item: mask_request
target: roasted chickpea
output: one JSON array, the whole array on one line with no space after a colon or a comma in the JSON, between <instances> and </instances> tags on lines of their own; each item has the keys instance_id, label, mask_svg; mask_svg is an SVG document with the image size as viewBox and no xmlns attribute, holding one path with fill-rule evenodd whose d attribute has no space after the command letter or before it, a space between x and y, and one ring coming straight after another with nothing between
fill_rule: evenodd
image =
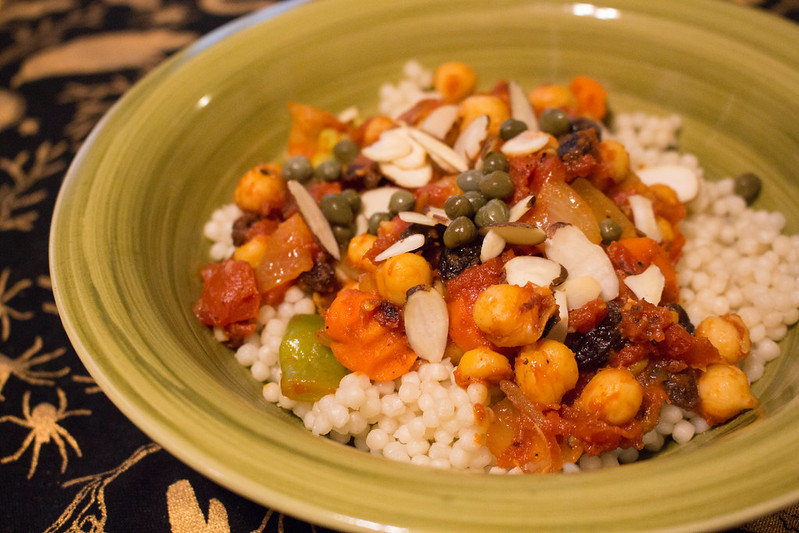
<instances>
[{"instance_id":1,"label":"roasted chickpea","mask_svg":"<svg viewBox=\"0 0 799 533\"><path fill-rule=\"evenodd\" d=\"M251 169L240 178L234 193L234 200L237 206L243 210L256 212L262 215L268 215L274 211L278 211L282 208L286 198L286 188L285 181L280 174L280 167L273 164L261 164Z\"/></svg>"},{"instance_id":2,"label":"roasted chickpea","mask_svg":"<svg viewBox=\"0 0 799 533\"><path fill-rule=\"evenodd\" d=\"M735 416L744 410L753 408L758 405L758 400L752 395L746 374L736 366L728 364L712 364L700 376L697 381L697 389L701 404L702 413L710 425L719 424Z\"/></svg>"},{"instance_id":3,"label":"roasted chickpea","mask_svg":"<svg viewBox=\"0 0 799 533\"><path fill-rule=\"evenodd\" d=\"M351 265L360 270L368 272L374 271L377 267L369 260L364 257L366 253L373 245L377 238L375 235L365 233L355 236L350 240L347 251L347 258Z\"/></svg>"},{"instance_id":4,"label":"roasted chickpea","mask_svg":"<svg viewBox=\"0 0 799 533\"><path fill-rule=\"evenodd\" d=\"M422 256L411 253L403 253L388 259L377 268L376 277L378 292L383 298L396 305L404 305L408 289L420 285L430 286L432 282L432 272L430 266Z\"/></svg>"},{"instance_id":5,"label":"roasted chickpea","mask_svg":"<svg viewBox=\"0 0 799 533\"><path fill-rule=\"evenodd\" d=\"M489 135L498 135L501 124L506 120L510 118L510 110L503 100L495 96L483 94L470 96L462 101L459 106L459 115L462 119L462 129L467 127L470 122L476 118L483 115L488 115L489 119L489 124L488 129Z\"/></svg>"},{"instance_id":6,"label":"roasted chickpea","mask_svg":"<svg viewBox=\"0 0 799 533\"><path fill-rule=\"evenodd\" d=\"M706 338L718 351L725 362L733 364L745 358L749 353L751 346L751 342L748 329L739 315L735 314L727 314L720 316L710 316L701 321L695 331L695 335Z\"/></svg>"},{"instance_id":7,"label":"roasted chickpea","mask_svg":"<svg viewBox=\"0 0 799 533\"><path fill-rule=\"evenodd\" d=\"M447 102L457 102L461 100L474 92L477 82L477 76L471 67L460 62L447 62L439 66L436 70L434 74L433 84L436 91L442 95Z\"/></svg>"},{"instance_id":8,"label":"roasted chickpea","mask_svg":"<svg viewBox=\"0 0 799 533\"><path fill-rule=\"evenodd\" d=\"M573 110L577 108L577 101L573 93L567 87L558 85L541 85L532 90L529 94L528 97L534 108L536 114L540 114L544 109L551 108L557 108L565 110Z\"/></svg>"},{"instance_id":9,"label":"roasted chickpea","mask_svg":"<svg viewBox=\"0 0 799 533\"><path fill-rule=\"evenodd\" d=\"M600 158L610 172L610 177L614 182L618 183L625 179L629 174L630 170L630 162L629 155L623 144L614 140L603 140L599 145L599 150Z\"/></svg>"},{"instance_id":10,"label":"roasted chickpea","mask_svg":"<svg viewBox=\"0 0 799 533\"><path fill-rule=\"evenodd\" d=\"M523 287L506 284L491 285L479 295L473 307L473 318L478 328L485 333L488 339L495 344L502 347L522 346L533 343L540 338L548 320L557 309L557 305L550 289L529 284Z\"/></svg>"},{"instance_id":11,"label":"roasted chickpea","mask_svg":"<svg viewBox=\"0 0 799 533\"><path fill-rule=\"evenodd\" d=\"M643 400L643 391L642 387L631 373L625 368L609 368L598 371L586 385L574 404L588 412L596 414L599 418L613 425L621 425L629 421L636 416Z\"/></svg>"},{"instance_id":12,"label":"roasted chickpea","mask_svg":"<svg viewBox=\"0 0 799 533\"><path fill-rule=\"evenodd\" d=\"M524 347L516 358L514 367L516 382L525 395L536 403L557 409L564 394L575 387L579 377L579 373L574 353L561 342L546 339Z\"/></svg>"},{"instance_id":13,"label":"roasted chickpea","mask_svg":"<svg viewBox=\"0 0 799 533\"><path fill-rule=\"evenodd\" d=\"M494 386L503 380L513 379L513 370L507 357L486 347L478 347L464 352L455 371L455 378L457 383L463 387L476 382Z\"/></svg>"}]
</instances>

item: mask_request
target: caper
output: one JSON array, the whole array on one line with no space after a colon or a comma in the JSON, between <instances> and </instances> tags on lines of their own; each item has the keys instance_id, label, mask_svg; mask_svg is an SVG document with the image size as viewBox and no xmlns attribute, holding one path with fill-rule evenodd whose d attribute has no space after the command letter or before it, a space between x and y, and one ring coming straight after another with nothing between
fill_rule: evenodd
<instances>
[{"instance_id":1,"label":"caper","mask_svg":"<svg viewBox=\"0 0 799 533\"><path fill-rule=\"evenodd\" d=\"M352 224L342 225L337 224L333 224L331 227L335 238L339 245L342 246L347 245L354 235L356 230Z\"/></svg>"},{"instance_id":2,"label":"caper","mask_svg":"<svg viewBox=\"0 0 799 533\"><path fill-rule=\"evenodd\" d=\"M345 189L341 192L341 196L346 199L352 209L353 213L357 213L361 210L362 202L361 196L353 189Z\"/></svg>"},{"instance_id":3,"label":"caper","mask_svg":"<svg viewBox=\"0 0 799 533\"><path fill-rule=\"evenodd\" d=\"M603 242L608 243L619 240L622 234L622 226L616 221L610 218L602 219L599 224L600 234Z\"/></svg>"},{"instance_id":4,"label":"caper","mask_svg":"<svg viewBox=\"0 0 799 533\"><path fill-rule=\"evenodd\" d=\"M506 157L501 152L490 151L492 152L487 153L483 159L483 165L482 169L483 173L488 174L496 170L508 171L509 165Z\"/></svg>"},{"instance_id":5,"label":"caper","mask_svg":"<svg viewBox=\"0 0 799 533\"><path fill-rule=\"evenodd\" d=\"M569 132L571 124L568 115L562 110L558 108L548 108L543 110L538 119L539 128L544 132L557 137Z\"/></svg>"},{"instance_id":6,"label":"caper","mask_svg":"<svg viewBox=\"0 0 799 533\"><path fill-rule=\"evenodd\" d=\"M342 225L349 224L353 219L354 214L351 206L347 199L340 194L331 193L323 196L320 202L320 208L325 218L333 224L338 224Z\"/></svg>"},{"instance_id":7,"label":"caper","mask_svg":"<svg viewBox=\"0 0 799 533\"><path fill-rule=\"evenodd\" d=\"M515 186L510 176L506 171L497 170L486 176L486 178L480 183L480 192L489 198L504 198L513 193Z\"/></svg>"},{"instance_id":8,"label":"caper","mask_svg":"<svg viewBox=\"0 0 799 533\"><path fill-rule=\"evenodd\" d=\"M291 158L284 164L281 170L282 177L287 180L295 180L300 182L304 182L311 178L314 172L313 166L307 157L303 155L299 155Z\"/></svg>"},{"instance_id":9,"label":"caper","mask_svg":"<svg viewBox=\"0 0 799 533\"><path fill-rule=\"evenodd\" d=\"M368 220L367 229L369 234L376 235L380 226L381 222L387 222L393 219L392 215L386 212L376 212L371 215Z\"/></svg>"},{"instance_id":10,"label":"caper","mask_svg":"<svg viewBox=\"0 0 799 533\"><path fill-rule=\"evenodd\" d=\"M484 179L485 176L483 172L479 170L472 169L463 172L458 175L456 179L456 183L461 190L466 191L474 191L479 189L480 182Z\"/></svg>"},{"instance_id":11,"label":"caper","mask_svg":"<svg viewBox=\"0 0 799 533\"><path fill-rule=\"evenodd\" d=\"M341 167L341 163L334 159L330 159L319 163L314 171L315 176L323 181L327 181L330 182L335 181L340 177L342 168Z\"/></svg>"},{"instance_id":12,"label":"caper","mask_svg":"<svg viewBox=\"0 0 799 533\"><path fill-rule=\"evenodd\" d=\"M411 192L405 190L401 190L392 194L389 203L389 211L395 214L404 211L412 211L415 206L416 200L414 196Z\"/></svg>"},{"instance_id":13,"label":"caper","mask_svg":"<svg viewBox=\"0 0 799 533\"><path fill-rule=\"evenodd\" d=\"M751 172L747 172L739 175L734 179L734 192L745 200L747 204L751 204L758 197L762 187L762 181L757 175Z\"/></svg>"},{"instance_id":14,"label":"caper","mask_svg":"<svg viewBox=\"0 0 799 533\"><path fill-rule=\"evenodd\" d=\"M482 207L476 212L474 220L475 224L481 228L493 224L507 222L509 218L509 208L501 199L491 199Z\"/></svg>"},{"instance_id":15,"label":"caper","mask_svg":"<svg viewBox=\"0 0 799 533\"><path fill-rule=\"evenodd\" d=\"M350 164L360 152L360 148L357 143L349 139L343 139L334 145L333 150L334 157L342 164Z\"/></svg>"},{"instance_id":16,"label":"caper","mask_svg":"<svg viewBox=\"0 0 799 533\"><path fill-rule=\"evenodd\" d=\"M506 141L514 137L527 130L528 128L527 124L519 120L510 118L512 119L507 119L501 123L499 131L501 139Z\"/></svg>"},{"instance_id":17,"label":"caper","mask_svg":"<svg viewBox=\"0 0 799 533\"><path fill-rule=\"evenodd\" d=\"M465 195L457 195L449 198L445 201L444 209L448 217L452 220L460 216L472 217L476 211L471 202Z\"/></svg>"},{"instance_id":18,"label":"caper","mask_svg":"<svg viewBox=\"0 0 799 533\"><path fill-rule=\"evenodd\" d=\"M465 216L460 216L450 222L443 234L443 239L444 245L448 248L455 248L471 242L477 237L477 229L471 219Z\"/></svg>"},{"instance_id":19,"label":"caper","mask_svg":"<svg viewBox=\"0 0 799 533\"><path fill-rule=\"evenodd\" d=\"M471 191L467 191L462 195L466 198L471 202L473 209L475 213L487 203L488 199L478 190Z\"/></svg>"}]
</instances>

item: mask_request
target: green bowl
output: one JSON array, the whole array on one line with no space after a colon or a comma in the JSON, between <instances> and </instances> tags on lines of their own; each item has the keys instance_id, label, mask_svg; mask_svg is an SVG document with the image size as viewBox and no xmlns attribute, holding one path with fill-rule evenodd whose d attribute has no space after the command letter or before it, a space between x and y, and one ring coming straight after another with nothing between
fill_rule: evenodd
<instances>
[{"instance_id":1,"label":"green bowl","mask_svg":"<svg viewBox=\"0 0 799 533\"><path fill-rule=\"evenodd\" d=\"M202 290L198 270L209 252L201 228L216 206L229 202L238 177L251 166L282 155L289 126L286 102L293 100L336 111L358 102L366 112L374 111L380 82L396 80L406 59L416 58L429 68L449 59L471 64L486 85L503 76L529 87L542 82L565 82L577 74L591 75L605 83L614 109L677 113L684 117L683 148L697 154L712 178L752 170L765 178L765 192L758 205L784 211L790 232L799 232L799 128L799 29L775 17L719 1L684 0L665 2L606 0L600 6L562 1L402 0L325 0L311 3L286 3L244 18L211 34L163 64L127 93L88 138L69 171L55 209L51 243L51 265L57 303L71 341L98 384L134 423L178 458L220 484L248 498L315 523L346 530L506 531L557 530L694 530L729 526L799 501L799 368L795 330L782 344L785 355L767 365L765 375L754 387L763 407L647 461L615 469L574 475L503 476L441 471L391 462L310 434L296 418L262 399L260 385L195 319L190 306Z\"/></svg>"}]
</instances>

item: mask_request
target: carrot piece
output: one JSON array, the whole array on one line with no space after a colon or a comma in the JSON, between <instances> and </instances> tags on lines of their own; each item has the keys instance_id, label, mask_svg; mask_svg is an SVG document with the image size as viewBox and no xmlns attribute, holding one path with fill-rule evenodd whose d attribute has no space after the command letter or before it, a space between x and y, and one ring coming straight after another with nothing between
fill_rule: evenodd
<instances>
[{"instance_id":1,"label":"carrot piece","mask_svg":"<svg viewBox=\"0 0 799 533\"><path fill-rule=\"evenodd\" d=\"M606 113L606 91L600 83L593 79L586 76L577 76L569 83L569 89L574 95L577 102L578 112L593 119L598 120L603 119Z\"/></svg>"}]
</instances>

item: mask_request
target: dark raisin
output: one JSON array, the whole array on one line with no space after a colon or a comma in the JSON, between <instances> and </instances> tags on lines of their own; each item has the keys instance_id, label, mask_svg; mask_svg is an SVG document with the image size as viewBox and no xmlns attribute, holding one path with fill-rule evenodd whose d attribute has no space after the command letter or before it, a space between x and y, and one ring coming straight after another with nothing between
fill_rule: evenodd
<instances>
[{"instance_id":1,"label":"dark raisin","mask_svg":"<svg viewBox=\"0 0 799 533\"><path fill-rule=\"evenodd\" d=\"M400 240L414 234L422 234L425 238L425 242L421 250L422 255L431 265L435 265L439 263L442 247L442 240L443 226L429 226L417 224L412 224L401 233Z\"/></svg>"},{"instance_id":2,"label":"dark raisin","mask_svg":"<svg viewBox=\"0 0 799 533\"><path fill-rule=\"evenodd\" d=\"M258 221L260 217L257 213L251 212L246 212L235 220L232 227L232 237L234 246L238 247L246 243L247 239L247 233L254 223Z\"/></svg>"},{"instance_id":3,"label":"dark raisin","mask_svg":"<svg viewBox=\"0 0 799 533\"><path fill-rule=\"evenodd\" d=\"M479 239L471 243L455 248L443 247L438 265L439 274L445 281L456 277L468 267L475 265L479 262L480 252L482 243Z\"/></svg>"},{"instance_id":4,"label":"dark raisin","mask_svg":"<svg viewBox=\"0 0 799 533\"><path fill-rule=\"evenodd\" d=\"M346 166L340 177L340 181L342 185L342 189L347 189L349 188L358 190L371 189L377 187L383 177L380 172L378 163L359 155L353 162Z\"/></svg>"},{"instance_id":5,"label":"dark raisin","mask_svg":"<svg viewBox=\"0 0 799 533\"><path fill-rule=\"evenodd\" d=\"M570 123L570 132L576 132L590 129L594 129L595 134L597 139L601 142L602 134L601 128L598 123L592 120L585 117L577 117L572 119Z\"/></svg>"},{"instance_id":6,"label":"dark raisin","mask_svg":"<svg viewBox=\"0 0 799 533\"><path fill-rule=\"evenodd\" d=\"M680 305L676 303L671 303L666 305L667 308L677 313L678 317L678 324L684 328L688 333L693 334L695 328L689 318L687 313L684 308Z\"/></svg>"},{"instance_id":7,"label":"dark raisin","mask_svg":"<svg viewBox=\"0 0 799 533\"><path fill-rule=\"evenodd\" d=\"M698 389L697 389L695 372L690 369L678 374L673 374L662 383L665 390L671 403L689 411L694 410L699 404Z\"/></svg>"},{"instance_id":8,"label":"dark raisin","mask_svg":"<svg viewBox=\"0 0 799 533\"><path fill-rule=\"evenodd\" d=\"M557 314L553 314L547 321L544 327L541 337L546 337L554 326L560 321L560 316Z\"/></svg>"},{"instance_id":9,"label":"dark raisin","mask_svg":"<svg viewBox=\"0 0 799 533\"><path fill-rule=\"evenodd\" d=\"M332 263L324 262L315 262L311 270L304 272L298 276L298 281L299 287L307 292L330 293L339 289L339 282L336 276L335 269Z\"/></svg>"},{"instance_id":10,"label":"dark raisin","mask_svg":"<svg viewBox=\"0 0 799 533\"><path fill-rule=\"evenodd\" d=\"M625 342L619 329L622 316L616 303L611 301L607 306L608 314L599 325L584 334L572 333L567 336L566 344L575 354L575 358L580 372L593 371L606 364L612 351L617 351L623 348Z\"/></svg>"},{"instance_id":11,"label":"dark raisin","mask_svg":"<svg viewBox=\"0 0 799 533\"><path fill-rule=\"evenodd\" d=\"M561 138L557 153L560 158L565 161L577 160L587 154L591 154L595 148L596 135L591 135L588 130L581 130L568 134Z\"/></svg>"},{"instance_id":12,"label":"dark raisin","mask_svg":"<svg viewBox=\"0 0 799 533\"><path fill-rule=\"evenodd\" d=\"M379 304L374 316L376 321L382 326L384 327L397 328L400 324L401 315L399 307L398 307L390 302L384 300Z\"/></svg>"}]
</instances>

